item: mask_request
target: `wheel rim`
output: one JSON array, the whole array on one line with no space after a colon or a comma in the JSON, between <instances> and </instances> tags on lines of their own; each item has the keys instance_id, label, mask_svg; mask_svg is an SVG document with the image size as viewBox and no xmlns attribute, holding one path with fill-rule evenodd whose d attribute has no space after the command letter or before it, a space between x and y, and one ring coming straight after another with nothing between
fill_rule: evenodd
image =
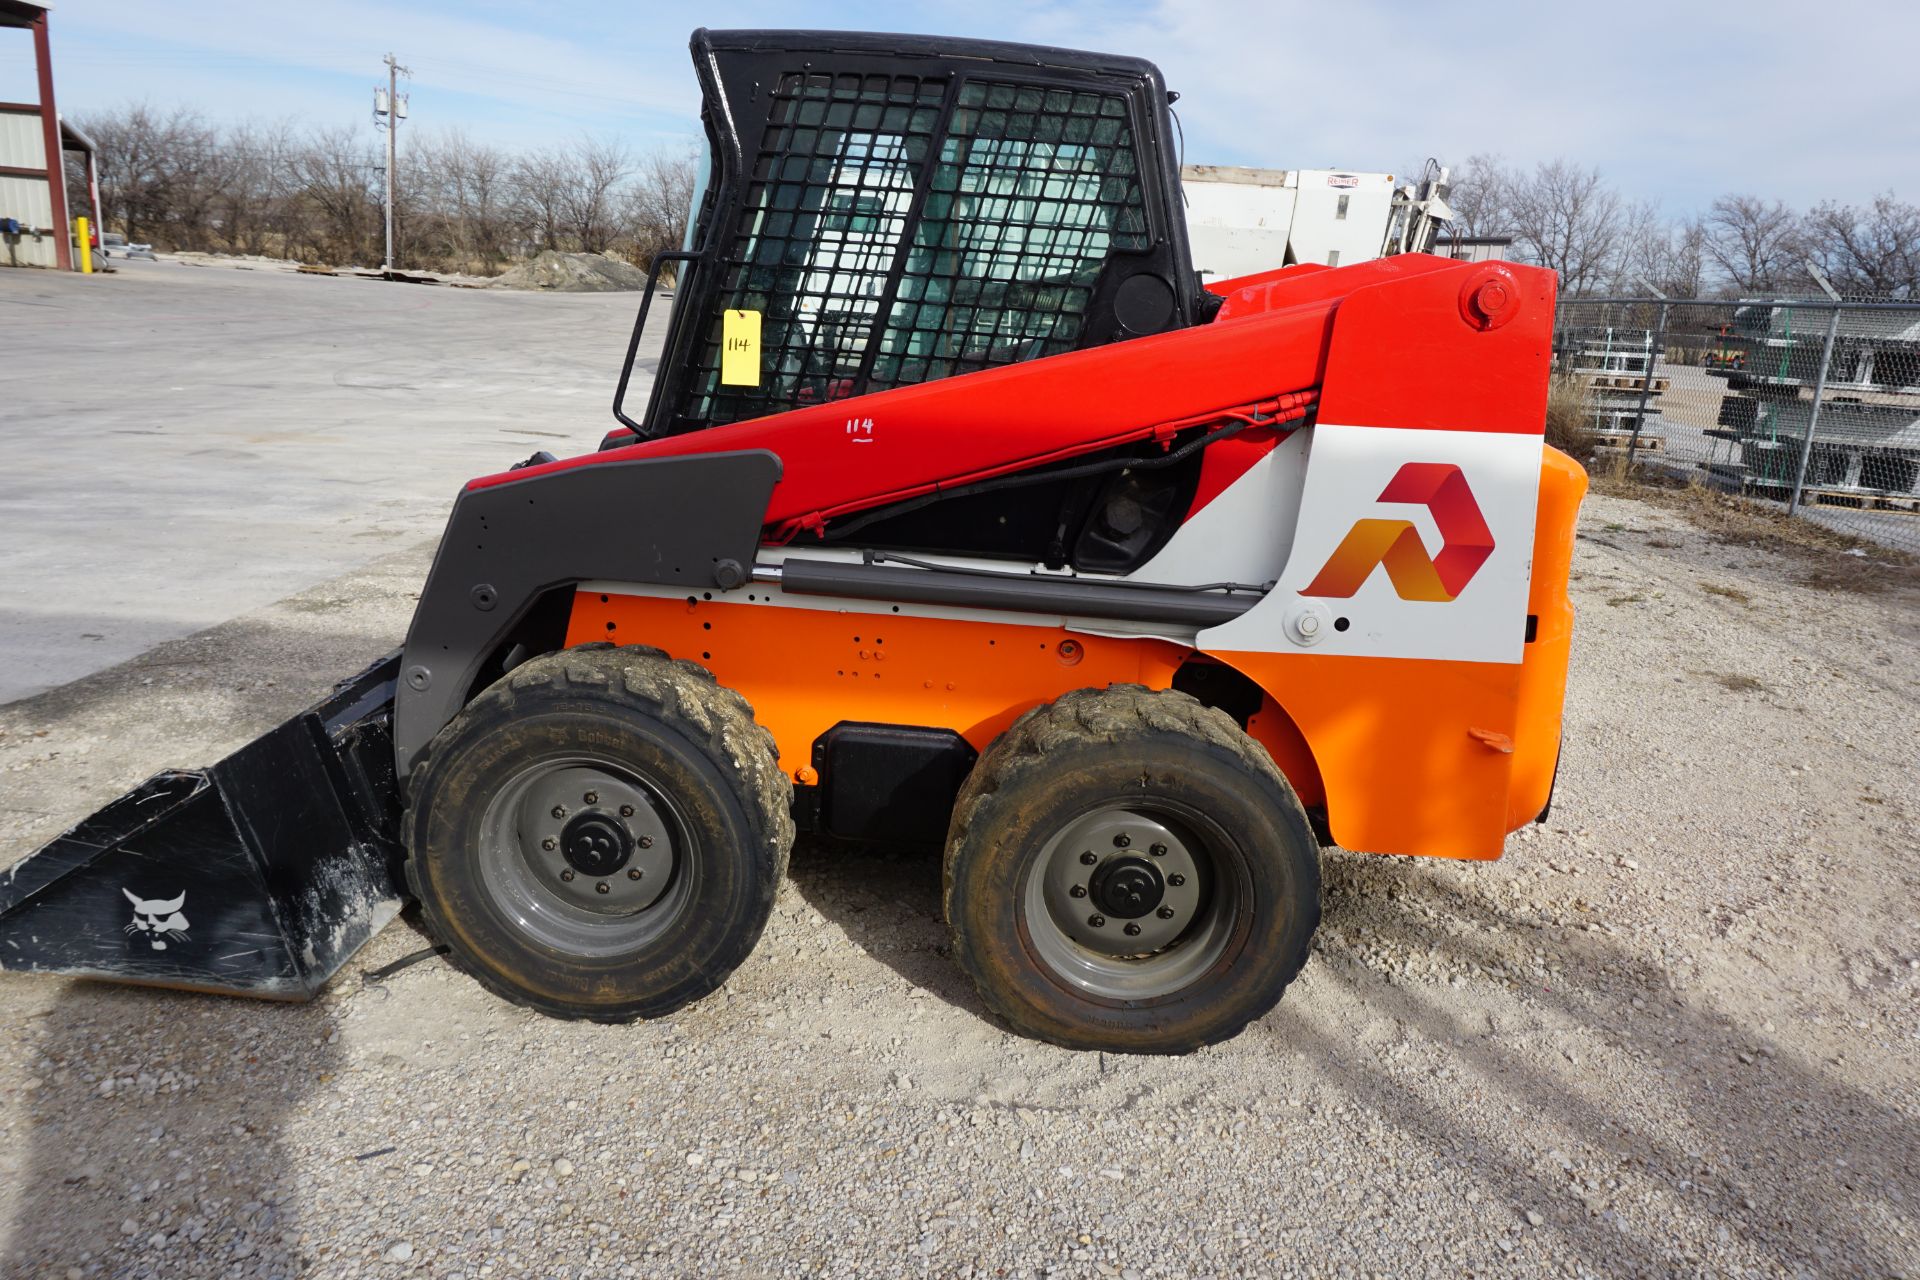
<instances>
[{"instance_id":1,"label":"wheel rim","mask_svg":"<svg viewBox=\"0 0 1920 1280\"><path fill-rule=\"evenodd\" d=\"M1054 977L1082 992L1117 1001L1153 1000L1179 992L1216 964L1227 949L1240 896L1232 877L1224 875L1213 842L1199 834L1201 823L1157 808L1110 805L1077 817L1046 842L1027 874L1024 896L1025 933L1033 951Z\"/></svg>"},{"instance_id":2,"label":"wheel rim","mask_svg":"<svg viewBox=\"0 0 1920 1280\"><path fill-rule=\"evenodd\" d=\"M600 957L632 951L664 932L687 897L693 847L687 823L659 787L628 766L584 757L538 762L519 771L492 797L482 818L479 862L482 880L500 913L525 933L550 948L577 956Z\"/></svg>"}]
</instances>

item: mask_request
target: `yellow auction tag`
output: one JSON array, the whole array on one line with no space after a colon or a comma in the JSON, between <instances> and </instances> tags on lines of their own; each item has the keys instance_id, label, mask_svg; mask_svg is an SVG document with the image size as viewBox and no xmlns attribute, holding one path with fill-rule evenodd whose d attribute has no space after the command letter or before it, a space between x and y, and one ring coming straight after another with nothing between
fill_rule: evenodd
<instances>
[{"instance_id":1,"label":"yellow auction tag","mask_svg":"<svg viewBox=\"0 0 1920 1280\"><path fill-rule=\"evenodd\" d=\"M720 383L729 386L760 386L761 380L760 343L762 313L752 310L726 310L723 314L722 360Z\"/></svg>"}]
</instances>

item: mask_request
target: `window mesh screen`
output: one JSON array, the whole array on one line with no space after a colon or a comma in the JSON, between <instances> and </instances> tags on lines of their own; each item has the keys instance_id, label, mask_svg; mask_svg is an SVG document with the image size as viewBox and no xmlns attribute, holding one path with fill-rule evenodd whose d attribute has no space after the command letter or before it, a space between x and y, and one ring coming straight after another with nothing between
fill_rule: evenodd
<instances>
[{"instance_id":1,"label":"window mesh screen","mask_svg":"<svg viewBox=\"0 0 1920 1280\"><path fill-rule=\"evenodd\" d=\"M760 386L725 386L719 379L723 320L716 310L689 372L684 417L720 424L1068 350L1078 345L1098 274L1110 251L1147 249L1149 231L1123 96L976 81L961 84L953 117L942 132L938 117L948 89L945 77L797 73L782 76L773 94L769 123L747 179L740 217L722 262L719 308L761 312ZM920 185L927 187L918 225L908 227Z\"/></svg>"},{"instance_id":2,"label":"window mesh screen","mask_svg":"<svg viewBox=\"0 0 1920 1280\"><path fill-rule=\"evenodd\" d=\"M946 78L848 74L787 74L775 87L769 123L747 179L742 211L721 269L720 308L761 311L761 384L757 387L720 385L721 315L714 314L690 375L685 416L716 423L740 420L852 394L906 226L918 175L926 167L946 89Z\"/></svg>"},{"instance_id":3,"label":"window mesh screen","mask_svg":"<svg viewBox=\"0 0 1920 1280\"><path fill-rule=\"evenodd\" d=\"M970 81L963 84L873 369L870 390L908 384L1071 350L1079 341L1097 277L1110 251L1146 249L1148 230L1124 98L1088 92Z\"/></svg>"}]
</instances>

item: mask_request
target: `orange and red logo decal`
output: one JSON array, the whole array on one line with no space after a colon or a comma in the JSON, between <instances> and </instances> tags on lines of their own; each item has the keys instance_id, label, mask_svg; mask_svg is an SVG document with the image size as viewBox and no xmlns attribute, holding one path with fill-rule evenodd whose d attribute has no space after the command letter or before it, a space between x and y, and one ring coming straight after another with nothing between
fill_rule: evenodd
<instances>
[{"instance_id":1,"label":"orange and red logo decal","mask_svg":"<svg viewBox=\"0 0 1920 1280\"><path fill-rule=\"evenodd\" d=\"M1444 542L1439 555L1430 558L1413 522L1397 519L1366 519L1358 520L1302 595L1340 598L1352 597L1377 566L1384 566L1396 593L1405 600L1447 602L1456 599L1495 547L1492 535L1460 468L1448 463L1408 463L1402 466L1379 496L1378 502L1419 503L1428 506Z\"/></svg>"}]
</instances>

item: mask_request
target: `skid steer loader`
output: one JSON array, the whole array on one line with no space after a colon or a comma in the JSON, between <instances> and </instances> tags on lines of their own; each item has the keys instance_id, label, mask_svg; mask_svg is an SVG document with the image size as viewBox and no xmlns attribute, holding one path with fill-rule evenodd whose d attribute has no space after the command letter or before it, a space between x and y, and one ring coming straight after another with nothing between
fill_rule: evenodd
<instances>
[{"instance_id":1,"label":"skid steer loader","mask_svg":"<svg viewBox=\"0 0 1920 1280\"><path fill-rule=\"evenodd\" d=\"M629 414L629 377L655 294L643 296L602 448L470 480L458 496L403 647L315 707L205 771L162 773L0 876L0 967L280 998L308 997L409 899L457 966L499 995L556 1016L615 1021L670 1012L720 986L762 934L797 829L837 841L941 846L953 954L1009 1027L1068 1046L1170 1053L1225 1039L1271 1008L1305 960L1320 910L1319 847L1486 860L1546 809L1555 775L1571 621L1565 585L1584 473L1542 441L1555 280L1546 270L1410 254L1343 268L1297 266L1201 285L1190 265L1166 87L1148 61L1002 43L837 33L700 31L691 38L708 152L685 247L654 262L678 281L645 412Z\"/></svg>"}]
</instances>

